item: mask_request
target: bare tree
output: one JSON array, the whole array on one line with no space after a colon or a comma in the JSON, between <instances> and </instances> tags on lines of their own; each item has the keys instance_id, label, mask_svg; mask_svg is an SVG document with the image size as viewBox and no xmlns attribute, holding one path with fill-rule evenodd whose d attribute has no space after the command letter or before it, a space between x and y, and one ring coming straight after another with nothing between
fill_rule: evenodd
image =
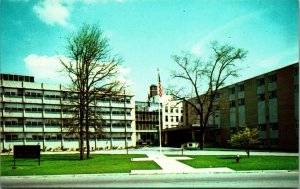
<instances>
[{"instance_id":1,"label":"bare tree","mask_svg":"<svg viewBox=\"0 0 300 189\"><path fill-rule=\"evenodd\" d=\"M226 80L231 77L237 77L238 69L236 65L237 60L243 60L248 52L243 49L234 47L227 44L221 45L217 42L211 42L212 56L209 57L208 61L204 61L200 58L195 56L188 52L185 53L181 56L173 55L172 58L179 68L178 71L172 71L171 75L172 79L179 79L179 83L183 83L184 87L180 87L179 85L169 87L168 93L180 100L185 102L191 106L194 110L199 119L200 127L200 149L204 148L205 133L206 133L209 117L212 112L216 111L218 106L213 105L218 93L218 89L224 85ZM192 88L192 92L187 92L188 90L187 86Z\"/></svg>"},{"instance_id":2,"label":"bare tree","mask_svg":"<svg viewBox=\"0 0 300 189\"><path fill-rule=\"evenodd\" d=\"M77 98L72 101L73 107L74 108L72 120L74 127L69 126L68 132L72 133L79 132L80 150L80 159L83 159L84 151L84 140L86 140L87 158L89 158L90 150L90 146L89 142L91 133L90 130L90 125L94 126L94 133L99 133L101 130L101 120L101 115L94 116L102 112L96 108L95 99L109 96L113 96L122 92L125 87L124 83L117 79L119 73L118 68L123 60L118 55L110 56L111 52L109 47L108 40L103 34L99 27L95 25L84 24L74 36L74 34L67 38L67 59L60 59L61 64L71 80L71 84L68 89L72 92L77 94Z\"/></svg>"}]
</instances>

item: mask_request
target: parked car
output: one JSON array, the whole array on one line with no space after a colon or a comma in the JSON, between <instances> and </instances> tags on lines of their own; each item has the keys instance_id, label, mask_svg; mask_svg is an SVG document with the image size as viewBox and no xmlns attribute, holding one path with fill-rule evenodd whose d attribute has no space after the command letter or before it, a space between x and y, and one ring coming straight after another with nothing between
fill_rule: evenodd
<instances>
[{"instance_id":1,"label":"parked car","mask_svg":"<svg viewBox=\"0 0 300 189\"><path fill-rule=\"evenodd\" d=\"M197 142L189 142L182 144L182 146L183 148L188 150L195 149L199 149L199 143Z\"/></svg>"}]
</instances>

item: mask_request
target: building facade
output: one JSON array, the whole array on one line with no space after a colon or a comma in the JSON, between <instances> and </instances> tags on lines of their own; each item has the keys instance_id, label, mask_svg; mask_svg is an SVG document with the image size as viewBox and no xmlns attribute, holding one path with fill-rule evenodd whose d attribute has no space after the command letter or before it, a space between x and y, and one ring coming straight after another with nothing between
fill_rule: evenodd
<instances>
[{"instance_id":1,"label":"building facade","mask_svg":"<svg viewBox=\"0 0 300 189\"><path fill-rule=\"evenodd\" d=\"M206 139L207 145L218 147L228 147L227 139L239 129L246 126L251 127L255 127L259 129L261 143L255 148L268 149L278 149L294 151L298 149L299 105L299 62L286 67L245 80L228 86L223 88L219 89L219 94L214 103L219 106L219 110L215 111L209 119L208 128ZM189 106L188 111L189 117L186 126L190 126L190 128L194 133L193 135L197 142L197 127L192 127L197 125L197 120L194 112Z\"/></svg>"},{"instance_id":2,"label":"building facade","mask_svg":"<svg viewBox=\"0 0 300 189\"><path fill-rule=\"evenodd\" d=\"M30 76L26 76L6 74L1 74L1 84L0 88L1 102L0 110L1 122L1 150L12 148L12 145L17 144L29 145L32 144L40 144L43 149L48 150L52 150L56 148L67 149L79 149L78 137L68 135L65 123L74 115L68 107L71 99L65 94L69 91L61 85L54 85L34 82L34 78ZM91 149L104 148L113 148L129 146L136 146L135 120L135 116L133 95L125 94L121 94L110 98L95 98L94 106L101 110L101 117L103 124L101 137L97 137L92 134L90 141ZM90 129L93 134L93 128L90 128Z\"/></svg>"},{"instance_id":3,"label":"building facade","mask_svg":"<svg viewBox=\"0 0 300 189\"><path fill-rule=\"evenodd\" d=\"M291 65L219 89L218 94L214 101L214 106L218 107L210 116L207 127L205 141L205 147L229 147L227 140L238 130L246 126L259 128L261 143L255 147L261 149L277 149L294 151L298 150L299 106L299 62ZM199 117L189 105L175 100L169 95L157 96L157 86L151 84L148 102L134 101L133 95L124 93L110 98L96 97L94 103L96 108L101 110L101 116L103 132L101 136L92 136L90 143L91 149L116 148L122 148L130 146L159 145L159 124L161 128L161 138L163 146L180 147L182 143L199 141L200 132ZM40 144L44 150L49 150L57 148L73 150L79 148L78 137L68 135L66 128L68 121L73 114L67 106L72 99L66 95L69 91L61 85L54 85L34 82L34 77L6 74L0 74L0 100L1 98L0 112L1 150L11 148L16 144Z\"/></svg>"},{"instance_id":4,"label":"building facade","mask_svg":"<svg viewBox=\"0 0 300 189\"><path fill-rule=\"evenodd\" d=\"M159 144L159 112L158 110L159 104L154 102L144 102L136 101L135 104L135 110L136 134L137 146L158 146Z\"/></svg>"}]
</instances>

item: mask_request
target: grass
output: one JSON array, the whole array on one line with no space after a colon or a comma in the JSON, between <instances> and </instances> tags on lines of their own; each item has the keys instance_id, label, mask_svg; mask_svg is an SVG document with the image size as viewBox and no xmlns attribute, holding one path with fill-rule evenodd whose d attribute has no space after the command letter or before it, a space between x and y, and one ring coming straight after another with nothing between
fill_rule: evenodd
<instances>
[{"instance_id":1,"label":"grass","mask_svg":"<svg viewBox=\"0 0 300 189\"><path fill-rule=\"evenodd\" d=\"M241 156L240 163L236 163L235 156L229 156L209 155L197 155L193 156L187 156L195 159L193 160L182 160L181 162L195 168L208 168L227 167L237 171L244 170L298 170L298 156L294 157L284 156L251 156L248 159L247 156Z\"/></svg>"},{"instance_id":2,"label":"grass","mask_svg":"<svg viewBox=\"0 0 300 189\"><path fill-rule=\"evenodd\" d=\"M146 155L140 154L131 154L127 155L121 154L112 154L91 155L91 158L88 160L79 160L79 154L57 154L55 155L41 155L41 164L39 167L37 159L16 159L16 167L17 168L13 169L13 156L1 156L1 176L12 176L35 175L50 175L73 174L90 174L113 173L128 173L132 170L149 169L161 169L154 161L132 162L130 158L147 157Z\"/></svg>"},{"instance_id":3,"label":"grass","mask_svg":"<svg viewBox=\"0 0 300 189\"><path fill-rule=\"evenodd\" d=\"M123 154L105 154L91 155L91 159L87 160L79 160L79 154L60 154L50 155L46 154L41 156L41 166L38 165L38 160L30 159L16 159L16 168L13 170L13 156L1 156L1 176L12 176L35 175L53 175L76 174L91 174L114 173L128 173L132 170L141 170L162 169L153 161L132 162L130 158L147 157L146 155L140 154L131 154L127 155ZM293 157L285 156L251 156L248 158L245 156L241 156L240 163L236 163L235 156L207 155L196 155L187 157L195 158L192 160L182 160L182 162L195 168L206 168L227 167L237 171L244 170L298 170L298 156ZM179 156L177 155L169 155L172 156Z\"/></svg>"}]
</instances>

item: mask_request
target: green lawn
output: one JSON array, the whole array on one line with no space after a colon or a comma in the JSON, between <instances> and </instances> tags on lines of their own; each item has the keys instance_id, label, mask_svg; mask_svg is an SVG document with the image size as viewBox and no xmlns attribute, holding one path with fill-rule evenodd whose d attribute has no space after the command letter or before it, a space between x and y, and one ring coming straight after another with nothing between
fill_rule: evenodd
<instances>
[{"instance_id":1,"label":"green lawn","mask_svg":"<svg viewBox=\"0 0 300 189\"><path fill-rule=\"evenodd\" d=\"M240 163L236 163L235 156L223 156L217 155L219 156L201 155L196 155L194 156L186 156L189 157L194 158L194 160L182 160L181 162L186 164L195 168L207 168L214 167L212 168L221 167L227 167L237 171L242 170L298 170L298 157L278 156L251 156L248 159L247 156L241 156Z\"/></svg>"},{"instance_id":2,"label":"green lawn","mask_svg":"<svg viewBox=\"0 0 300 189\"><path fill-rule=\"evenodd\" d=\"M13 169L13 156L1 156L1 175L4 176L34 175L48 175L71 174L89 174L112 173L128 173L132 170L149 169L161 169L154 161L136 162L131 162L131 158L144 157L148 156L141 154L131 154L127 155L121 154L117 154L109 155L111 154L91 155L90 160L79 160L79 154L57 154L55 155L41 155L41 166L38 165L38 160L32 159L16 159L16 167L17 168Z\"/></svg>"}]
</instances>

